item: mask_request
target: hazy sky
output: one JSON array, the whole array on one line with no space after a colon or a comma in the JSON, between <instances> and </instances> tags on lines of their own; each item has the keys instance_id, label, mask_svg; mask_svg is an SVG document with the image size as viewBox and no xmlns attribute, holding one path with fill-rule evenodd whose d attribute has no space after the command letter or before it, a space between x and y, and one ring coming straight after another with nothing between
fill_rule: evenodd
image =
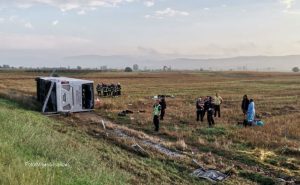
<instances>
[{"instance_id":1,"label":"hazy sky","mask_svg":"<svg viewBox=\"0 0 300 185\"><path fill-rule=\"evenodd\" d=\"M65 55L95 54L102 55L124 54L137 55L162 53L177 56L219 56L223 57L247 55L279 55L300 54L300 0L0 0L0 52L12 53L23 51L38 52Z\"/></svg>"}]
</instances>

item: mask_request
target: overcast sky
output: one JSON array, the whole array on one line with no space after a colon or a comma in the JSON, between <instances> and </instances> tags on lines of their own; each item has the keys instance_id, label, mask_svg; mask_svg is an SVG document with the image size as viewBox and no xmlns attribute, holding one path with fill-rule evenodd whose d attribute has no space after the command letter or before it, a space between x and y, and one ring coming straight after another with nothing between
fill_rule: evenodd
<instances>
[{"instance_id":1,"label":"overcast sky","mask_svg":"<svg viewBox=\"0 0 300 185\"><path fill-rule=\"evenodd\" d=\"M0 0L0 52L7 52L11 53L24 51L48 53L68 56L86 54L109 55L116 55L167 54L177 56L205 57L215 56L222 57L258 55L283 55L300 54L300 0Z\"/></svg>"}]
</instances>

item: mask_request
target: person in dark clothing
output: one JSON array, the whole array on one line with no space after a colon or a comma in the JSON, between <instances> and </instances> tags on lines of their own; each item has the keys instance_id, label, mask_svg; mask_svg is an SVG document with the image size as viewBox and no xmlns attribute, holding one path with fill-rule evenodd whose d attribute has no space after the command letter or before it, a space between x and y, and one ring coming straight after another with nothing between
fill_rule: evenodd
<instances>
[{"instance_id":1,"label":"person in dark clothing","mask_svg":"<svg viewBox=\"0 0 300 185\"><path fill-rule=\"evenodd\" d=\"M102 87L99 83L96 88L98 95L98 96L102 96Z\"/></svg>"},{"instance_id":2,"label":"person in dark clothing","mask_svg":"<svg viewBox=\"0 0 300 185\"><path fill-rule=\"evenodd\" d=\"M165 101L165 96L162 96L162 97L159 104L161 105L161 107L160 120L164 120L165 111L167 107L166 100Z\"/></svg>"},{"instance_id":3,"label":"person in dark clothing","mask_svg":"<svg viewBox=\"0 0 300 185\"><path fill-rule=\"evenodd\" d=\"M245 96L244 94L241 106L241 108L245 117L246 113L247 115L248 107L250 102L246 94Z\"/></svg>"},{"instance_id":4,"label":"person in dark clothing","mask_svg":"<svg viewBox=\"0 0 300 185\"><path fill-rule=\"evenodd\" d=\"M212 97L208 97L208 100L206 101L204 107L205 105L205 109L207 112L207 118L209 126L210 127L211 127L215 124L214 119L214 105L212 101Z\"/></svg>"},{"instance_id":5,"label":"person in dark clothing","mask_svg":"<svg viewBox=\"0 0 300 185\"><path fill-rule=\"evenodd\" d=\"M108 94L108 85L103 83L102 84L103 96L107 96Z\"/></svg>"},{"instance_id":6,"label":"person in dark clothing","mask_svg":"<svg viewBox=\"0 0 300 185\"><path fill-rule=\"evenodd\" d=\"M116 85L115 84L111 84L110 87L110 95L112 96L116 96Z\"/></svg>"},{"instance_id":7,"label":"person in dark clothing","mask_svg":"<svg viewBox=\"0 0 300 185\"><path fill-rule=\"evenodd\" d=\"M121 96L121 84L119 82L117 85L117 95L120 96Z\"/></svg>"},{"instance_id":8,"label":"person in dark clothing","mask_svg":"<svg viewBox=\"0 0 300 185\"><path fill-rule=\"evenodd\" d=\"M206 105L209 100L209 96L207 96L205 97L203 103L204 101L204 116L207 111L207 108L206 110L207 106Z\"/></svg>"},{"instance_id":9,"label":"person in dark clothing","mask_svg":"<svg viewBox=\"0 0 300 185\"><path fill-rule=\"evenodd\" d=\"M203 122L203 118L205 114L204 105L204 100L203 102L201 98L199 98L196 102L196 114L197 118L196 121L199 121L199 116L201 121L202 122Z\"/></svg>"},{"instance_id":10,"label":"person in dark clothing","mask_svg":"<svg viewBox=\"0 0 300 185\"><path fill-rule=\"evenodd\" d=\"M207 104L209 100L210 96L206 96L203 101L204 105L204 107L203 118L204 118L207 111L208 106L207 105Z\"/></svg>"}]
</instances>

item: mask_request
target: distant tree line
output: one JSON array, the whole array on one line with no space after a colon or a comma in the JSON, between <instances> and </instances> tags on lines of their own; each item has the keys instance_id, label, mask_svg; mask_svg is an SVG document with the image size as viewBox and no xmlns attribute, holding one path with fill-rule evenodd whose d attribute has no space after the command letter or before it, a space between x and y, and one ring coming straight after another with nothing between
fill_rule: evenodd
<instances>
[{"instance_id":1,"label":"distant tree line","mask_svg":"<svg viewBox=\"0 0 300 185\"><path fill-rule=\"evenodd\" d=\"M0 68L6 69L15 68L13 67L12 67L9 65L4 64L4 65L1 66L0 64Z\"/></svg>"},{"instance_id":2,"label":"distant tree line","mask_svg":"<svg viewBox=\"0 0 300 185\"><path fill-rule=\"evenodd\" d=\"M125 67L124 71L127 72L140 71L138 64L134 64L132 68L130 67ZM163 66L162 71L166 71L164 72L168 71L172 71L171 66L167 67L169 66ZM142 71L148 71L150 70L145 69ZM157 70L155 71L159 71L161 70Z\"/></svg>"},{"instance_id":3,"label":"distant tree line","mask_svg":"<svg viewBox=\"0 0 300 185\"><path fill-rule=\"evenodd\" d=\"M83 71L92 72L90 71L99 72L106 72L123 71L127 72L140 71L172 71L171 66L163 66L162 69L148 69L147 67L143 67L145 68L141 70L137 64L135 64L131 67L125 67L125 69L117 69L109 68L105 65L101 66L98 68L84 68L80 66L76 66L75 68L67 67L57 67L59 68L51 67L35 67L37 68L29 67L22 67L24 66L16 67L5 64L4 65L0 65L0 70L21 70L29 72L37 72L46 73L55 69L56 71L65 72L85 72ZM293 67L291 71L297 73L300 72L300 68L298 67ZM200 68L200 71L207 71L206 69ZM211 69L208 69L208 71L211 71ZM229 70L232 71L233 71L233 69Z\"/></svg>"},{"instance_id":4,"label":"distant tree line","mask_svg":"<svg viewBox=\"0 0 300 185\"><path fill-rule=\"evenodd\" d=\"M292 70L294 72L299 72L300 71L299 67L293 67Z\"/></svg>"}]
</instances>

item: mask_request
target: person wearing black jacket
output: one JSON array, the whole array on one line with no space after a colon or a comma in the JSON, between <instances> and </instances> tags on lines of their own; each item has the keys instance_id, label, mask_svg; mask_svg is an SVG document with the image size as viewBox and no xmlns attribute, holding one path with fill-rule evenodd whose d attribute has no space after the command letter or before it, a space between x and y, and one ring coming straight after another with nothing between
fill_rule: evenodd
<instances>
[{"instance_id":1,"label":"person wearing black jacket","mask_svg":"<svg viewBox=\"0 0 300 185\"><path fill-rule=\"evenodd\" d=\"M119 83L117 83L117 96L121 96L121 84Z\"/></svg>"},{"instance_id":2,"label":"person wearing black jacket","mask_svg":"<svg viewBox=\"0 0 300 185\"><path fill-rule=\"evenodd\" d=\"M164 118L165 112L166 107L167 109L167 105L165 99L165 98L163 95L160 101L161 109L160 120L163 120Z\"/></svg>"},{"instance_id":3,"label":"person wearing black jacket","mask_svg":"<svg viewBox=\"0 0 300 185\"><path fill-rule=\"evenodd\" d=\"M242 110L244 115L246 115L248 110L248 107L250 102L246 94L245 96L244 94L242 102L241 107Z\"/></svg>"},{"instance_id":4,"label":"person wearing black jacket","mask_svg":"<svg viewBox=\"0 0 300 185\"><path fill-rule=\"evenodd\" d=\"M208 97L208 98L204 105L205 109L207 112L207 118L209 126L210 127L211 127L215 124L213 116L214 114L214 105L212 99L212 97Z\"/></svg>"},{"instance_id":5,"label":"person wearing black jacket","mask_svg":"<svg viewBox=\"0 0 300 185\"><path fill-rule=\"evenodd\" d=\"M202 123L203 122L203 118L205 114L204 105L204 103L200 97L196 102L196 114L197 118L196 121L199 121L199 116Z\"/></svg>"}]
</instances>

